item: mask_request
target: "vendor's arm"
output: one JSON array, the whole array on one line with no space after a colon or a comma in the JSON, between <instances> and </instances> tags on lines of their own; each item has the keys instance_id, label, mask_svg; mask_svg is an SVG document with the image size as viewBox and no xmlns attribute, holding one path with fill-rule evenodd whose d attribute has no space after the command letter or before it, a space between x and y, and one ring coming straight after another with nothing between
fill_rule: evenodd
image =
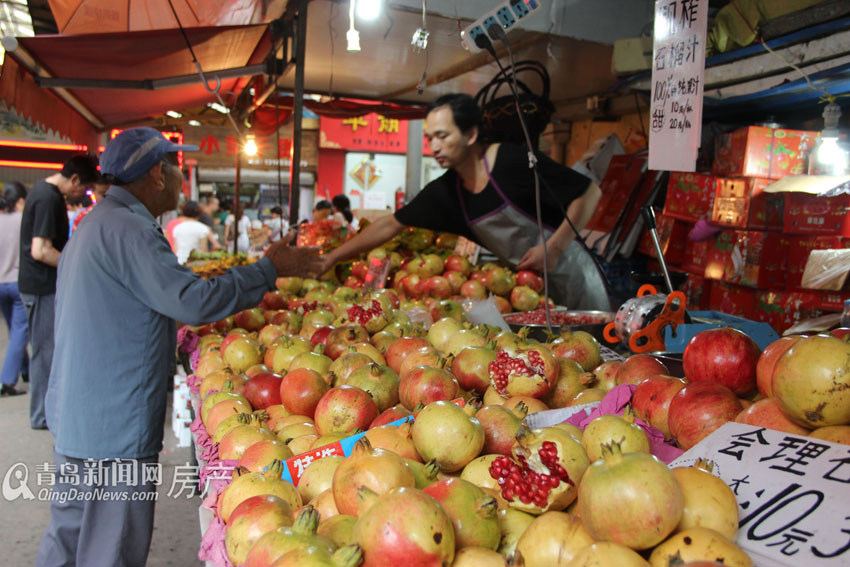
<instances>
[{"instance_id":1,"label":"vendor's arm","mask_svg":"<svg viewBox=\"0 0 850 567\"><path fill-rule=\"evenodd\" d=\"M349 240L323 257L322 273L330 269L336 262L348 260L374 248L391 239L402 231L406 227L396 219L394 215L386 215L373 222L355 237Z\"/></svg>"},{"instance_id":2,"label":"vendor's arm","mask_svg":"<svg viewBox=\"0 0 850 567\"><path fill-rule=\"evenodd\" d=\"M601 190L597 184L591 183L583 194L572 202L567 210L567 215L577 230L581 231L591 218L601 196ZM548 268L552 269L560 256L572 242L575 237L575 233L567 220L565 218L556 231L551 235L546 244L546 251L548 255ZM529 249L525 254L517 266L517 270L531 269L542 273L544 266L544 246L540 244Z\"/></svg>"},{"instance_id":3,"label":"vendor's arm","mask_svg":"<svg viewBox=\"0 0 850 567\"><path fill-rule=\"evenodd\" d=\"M58 266L60 255L60 251L55 248L52 242L49 238L39 237L33 237L31 244L31 255L35 260L54 267Z\"/></svg>"}]
</instances>

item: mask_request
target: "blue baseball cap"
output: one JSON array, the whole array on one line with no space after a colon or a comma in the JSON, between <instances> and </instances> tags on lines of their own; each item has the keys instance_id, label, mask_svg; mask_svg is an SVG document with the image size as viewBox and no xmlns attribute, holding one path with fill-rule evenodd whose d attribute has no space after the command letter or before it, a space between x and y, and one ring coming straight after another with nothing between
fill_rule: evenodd
<instances>
[{"instance_id":1,"label":"blue baseball cap","mask_svg":"<svg viewBox=\"0 0 850 567\"><path fill-rule=\"evenodd\" d=\"M102 175L112 175L123 183L132 183L142 177L168 154L180 151L197 151L200 147L193 145L178 145L166 139L160 131L146 127L140 127L125 130L108 143L100 159L100 169Z\"/></svg>"}]
</instances>

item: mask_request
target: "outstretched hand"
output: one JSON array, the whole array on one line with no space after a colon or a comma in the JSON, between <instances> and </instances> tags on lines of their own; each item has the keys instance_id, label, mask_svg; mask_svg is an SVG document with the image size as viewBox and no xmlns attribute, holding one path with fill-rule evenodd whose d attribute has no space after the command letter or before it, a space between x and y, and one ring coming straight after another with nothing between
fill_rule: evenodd
<instances>
[{"instance_id":1,"label":"outstretched hand","mask_svg":"<svg viewBox=\"0 0 850 567\"><path fill-rule=\"evenodd\" d=\"M516 270L532 270L542 274L544 270L544 248L542 243L527 250L517 265ZM562 251L547 243L548 261L548 268L552 271L560 256Z\"/></svg>"},{"instance_id":2,"label":"outstretched hand","mask_svg":"<svg viewBox=\"0 0 850 567\"><path fill-rule=\"evenodd\" d=\"M320 247L291 247L282 241L277 241L267 249L265 256L271 259L277 271L279 277L294 276L317 278L322 273L323 257L319 255Z\"/></svg>"}]
</instances>

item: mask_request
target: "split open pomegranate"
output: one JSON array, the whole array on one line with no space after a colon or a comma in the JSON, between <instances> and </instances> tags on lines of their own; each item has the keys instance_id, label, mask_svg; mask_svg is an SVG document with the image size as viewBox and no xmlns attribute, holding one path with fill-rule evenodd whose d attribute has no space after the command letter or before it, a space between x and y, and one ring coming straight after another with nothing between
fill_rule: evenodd
<instances>
[{"instance_id":1,"label":"split open pomegranate","mask_svg":"<svg viewBox=\"0 0 850 567\"><path fill-rule=\"evenodd\" d=\"M540 398L546 395L554 387L560 370L556 359L549 350L541 346L533 346L526 349L519 349L514 352L510 349L503 349L498 352L495 360L490 363L488 367L491 383L496 391L504 397L521 395Z\"/></svg>"}]
</instances>

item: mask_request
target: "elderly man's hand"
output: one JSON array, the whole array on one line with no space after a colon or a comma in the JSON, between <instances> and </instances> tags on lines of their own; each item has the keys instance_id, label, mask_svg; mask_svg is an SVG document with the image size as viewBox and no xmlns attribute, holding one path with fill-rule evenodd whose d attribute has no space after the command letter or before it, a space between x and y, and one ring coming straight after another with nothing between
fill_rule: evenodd
<instances>
[{"instance_id":1,"label":"elderly man's hand","mask_svg":"<svg viewBox=\"0 0 850 567\"><path fill-rule=\"evenodd\" d=\"M275 266L279 277L292 276L311 277L317 277L322 273L323 259L318 253L321 249L317 247L288 247L282 240L274 243L267 249L265 256L271 259Z\"/></svg>"}]
</instances>

